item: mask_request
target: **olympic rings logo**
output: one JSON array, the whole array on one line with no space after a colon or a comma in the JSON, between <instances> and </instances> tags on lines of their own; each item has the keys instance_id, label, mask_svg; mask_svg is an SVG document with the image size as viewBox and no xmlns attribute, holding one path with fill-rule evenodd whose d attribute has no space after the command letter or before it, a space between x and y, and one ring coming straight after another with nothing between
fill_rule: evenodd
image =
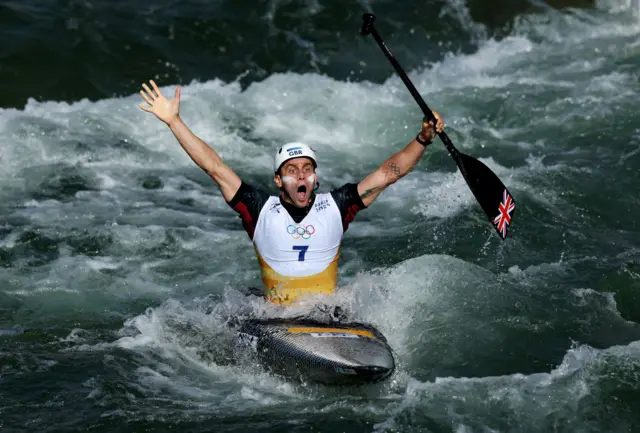
<instances>
[{"instance_id":1,"label":"olympic rings logo","mask_svg":"<svg viewBox=\"0 0 640 433\"><path fill-rule=\"evenodd\" d=\"M315 232L315 227L312 225L307 225L306 227L298 226L292 224L287 227L287 232L291 235L293 239L309 239Z\"/></svg>"}]
</instances>

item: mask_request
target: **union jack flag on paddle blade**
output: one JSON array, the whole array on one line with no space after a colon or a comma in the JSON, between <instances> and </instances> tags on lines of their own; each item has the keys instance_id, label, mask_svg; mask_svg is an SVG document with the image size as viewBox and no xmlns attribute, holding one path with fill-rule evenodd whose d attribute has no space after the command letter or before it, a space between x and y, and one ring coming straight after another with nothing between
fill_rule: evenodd
<instances>
[{"instance_id":1,"label":"union jack flag on paddle blade","mask_svg":"<svg viewBox=\"0 0 640 433\"><path fill-rule=\"evenodd\" d=\"M495 217L493 221L496 228L503 240L506 238L509 225L511 221L512 215L515 209L515 202L505 187L503 194L503 198L499 206L499 214Z\"/></svg>"}]
</instances>

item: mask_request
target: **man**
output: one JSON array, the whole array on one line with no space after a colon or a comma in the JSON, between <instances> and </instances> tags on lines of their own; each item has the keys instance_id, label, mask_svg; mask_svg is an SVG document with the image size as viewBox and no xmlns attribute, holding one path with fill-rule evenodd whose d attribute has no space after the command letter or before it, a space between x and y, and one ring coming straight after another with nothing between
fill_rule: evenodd
<instances>
[{"instance_id":1,"label":"man","mask_svg":"<svg viewBox=\"0 0 640 433\"><path fill-rule=\"evenodd\" d=\"M395 154L358 184L348 183L327 193L315 194L319 185L315 171L317 164L315 152L308 145L301 143L288 143L277 150L274 162L274 182L280 190L280 196L273 196L245 183L224 163L216 152L190 130L180 118L179 110L181 87L176 88L174 99L170 100L164 97L155 82L150 80L151 89L145 82L140 93L148 105L140 104L141 109L151 113L168 125L182 147L196 164L214 179L227 203L240 215L244 228L253 242L261 269L266 299L276 303L288 303L308 294L333 292L337 284L339 249L344 232L357 213L371 204L384 189L410 172L419 161L435 134L443 130L444 124L438 113L433 112L437 120L435 131L432 122L423 121L422 130L404 149Z\"/></svg>"}]
</instances>

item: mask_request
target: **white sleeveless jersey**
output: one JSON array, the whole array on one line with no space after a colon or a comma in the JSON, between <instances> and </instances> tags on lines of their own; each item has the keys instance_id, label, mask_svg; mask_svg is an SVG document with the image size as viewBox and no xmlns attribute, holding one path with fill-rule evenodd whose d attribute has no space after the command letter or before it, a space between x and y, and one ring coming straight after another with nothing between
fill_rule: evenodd
<instances>
[{"instance_id":1,"label":"white sleeveless jersey","mask_svg":"<svg viewBox=\"0 0 640 433\"><path fill-rule=\"evenodd\" d=\"M343 227L340 211L330 193L317 194L313 207L300 223L296 223L282 206L279 197L271 196L261 210L256 223L253 241L261 268L261 272L267 298L273 302L286 303L290 302L304 293L331 293L337 284L338 262L340 245L343 235Z\"/></svg>"}]
</instances>

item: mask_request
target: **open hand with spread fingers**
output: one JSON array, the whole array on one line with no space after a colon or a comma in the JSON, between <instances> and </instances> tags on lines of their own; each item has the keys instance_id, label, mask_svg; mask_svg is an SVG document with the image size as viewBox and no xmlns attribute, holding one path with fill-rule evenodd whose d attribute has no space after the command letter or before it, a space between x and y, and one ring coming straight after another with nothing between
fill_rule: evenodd
<instances>
[{"instance_id":1,"label":"open hand with spread fingers","mask_svg":"<svg viewBox=\"0 0 640 433\"><path fill-rule=\"evenodd\" d=\"M181 87L176 87L174 99L167 99L162 93L154 81L150 80L151 88L145 83L142 84L143 90L140 91L140 94L144 100L148 105L141 103L138 105L142 110L153 113L157 118L169 125L179 118L179 111Z\"/></svg>"}]
</instances>

